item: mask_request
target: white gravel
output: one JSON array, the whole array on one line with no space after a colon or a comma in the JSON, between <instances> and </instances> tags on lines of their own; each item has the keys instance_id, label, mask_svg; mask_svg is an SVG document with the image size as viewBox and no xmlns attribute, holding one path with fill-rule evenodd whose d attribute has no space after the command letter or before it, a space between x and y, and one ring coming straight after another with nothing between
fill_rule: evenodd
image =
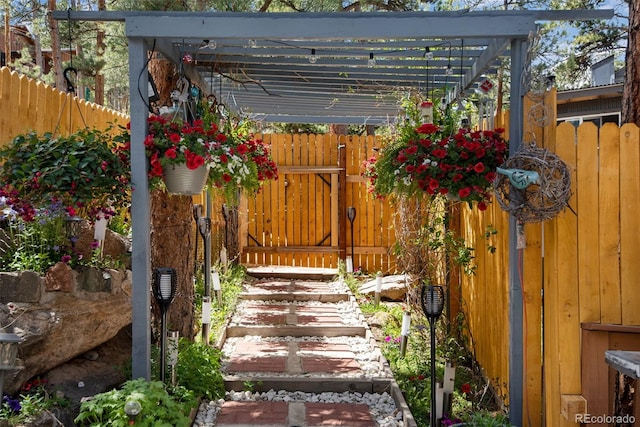
<instances>
[{"instance_id":1,"label":"white gravel","mask_svg":"<svg viewBox=\"0 0 640 427\"><path fill-rule=\"evenodd\" d=\"M372 416L377 422L379 427L403 427L402 413L396 406L392 397L387 393L378 394L350 392L337 393L331 392L326 392L318 394L301 392L278 391L270 390L262 393L246 391L237 392L233 391L227 393L226 400L237 401L271 401L306 402L342 403L365 404L369 406ZM216 401L202 402L194 422L193 427L212 427L224 400L220 399Z\"/></svg>"}]
</instances>

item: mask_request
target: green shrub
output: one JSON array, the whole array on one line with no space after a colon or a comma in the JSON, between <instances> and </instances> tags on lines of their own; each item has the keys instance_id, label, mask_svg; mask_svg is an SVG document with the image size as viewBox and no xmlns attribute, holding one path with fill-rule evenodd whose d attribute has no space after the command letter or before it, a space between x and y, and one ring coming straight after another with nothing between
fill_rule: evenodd
<instances>
[{"instance_id":1,"label":"green shrub","mask_svg":"<svg viewBox=\"0 0 640 427\"><path fill-rule=\"evenodd\" d=\"M223 380L220 370L220 363L221 353L219 349L185 339L180 339L179 344L179 352L177 370L177 379L179 384L192 392L197 396L206 398L211 400L223 397L225 392Z\"/></svg>"},{"instance_id":2,"label":"green shrub","mask_svg":"<svg viewBox=\"0 0 640 427\"><path fill-rule=\"evenodd\" d=\"M142 409L135 419L135 425L142 427L188 427L192 424L189 416L190 410L197 405L197 400L192 392L186 390L182 387L178 387L170 392L162 382L155 381L149 382L143 379L126 381L121 388L96 395L81 404L80 412L73 422L81 426L102 427L124 427L129 425L129 417L124 410L126 402L137 401Z\"/></svg>"}]
</instances>

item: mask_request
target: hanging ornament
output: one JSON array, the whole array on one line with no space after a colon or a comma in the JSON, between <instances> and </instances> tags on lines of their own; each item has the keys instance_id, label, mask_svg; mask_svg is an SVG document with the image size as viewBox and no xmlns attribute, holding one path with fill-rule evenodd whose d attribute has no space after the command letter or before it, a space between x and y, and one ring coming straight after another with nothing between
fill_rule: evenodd
<instances>
[{"instance_id":1,"label":"hanging ornament","mask_svg":"<svg viewBox=\"0 0 640 427\"><path fill-rule=\"evenodd\" d=\"M554 217L568 206L571 195L571 176L569 168L556 154L532 144L511 157L498 169L494 184L495 196L501 208L512 215L521 223L540 222Z\"/></svg>"}]
</instances>

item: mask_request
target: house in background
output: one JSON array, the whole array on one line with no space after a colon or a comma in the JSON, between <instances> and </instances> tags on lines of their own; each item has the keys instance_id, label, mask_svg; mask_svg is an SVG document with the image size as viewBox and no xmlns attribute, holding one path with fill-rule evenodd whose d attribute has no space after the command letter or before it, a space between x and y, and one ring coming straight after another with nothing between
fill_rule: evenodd
<instances>
[{"instance_id":1,"label":"house in background","mask_svg":"<svg viewBox=\"0 0 640 427\"><path fill-rule=\"evenodd\" d=\"M621 124L621 113L624 73L624 69L614 71L614 57L609 57L593 65L592 72L591 86L583 89L561 91L557 91L557 123L570 122L577 126L585 122L592 122L599 127L606 123Z\"/></svg>"},{"instance_id":2,"label":"house in background","mask_svg":"<svg viewBox=\"0 0 640 427\"><path fill-rule=\"evenodd\" d=\"M53 62L53 54L51 49L40 49L40 55L42 64L38 64L38 50L36 38L32 35L27 27L22 25L9 26L9 44L6 43L5 31L5 27L0 27L0 67L6 66L20 58L22 50L26 47L33 60L33 65L40 65L43 73L46 74L50 73ZM72 55L76 54L75 49L63 48L61 51L61 58L62 62L71 60Z\"/></svg>"}]
</instances>

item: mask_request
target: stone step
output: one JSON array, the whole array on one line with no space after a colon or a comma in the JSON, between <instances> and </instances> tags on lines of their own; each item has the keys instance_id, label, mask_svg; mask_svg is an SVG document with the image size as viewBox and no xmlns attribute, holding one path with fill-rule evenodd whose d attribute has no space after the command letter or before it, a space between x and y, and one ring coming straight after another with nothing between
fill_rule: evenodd
<instances>
[{"instance_id":1,"label":"stone step","mask_svg":"<svg viewBox=\"0 0 640 427\"><path fill-rule=\"evenodd\" d=\"M392 396L386 393L360 393L356 392L334 393L321 393L289 392L272 390L263 393L243 392L231 392L231 399L227 401L204 403L204 410L216 412L216 427L316 427L336 426L349 427L377 427L383 423L388 424L399 411Z\"/></svg>"},{"instance_id":2,"label":"stone step","mask_svg":"<svg viewBox=\"0 0 640 427\"><path fill-rule=\"evenodd\" d=\"M252 277L257 278L279 278L295 280L313 280L332 281L338 274L338 270L333 268L292 267L286 266L256 266L247 268L247 274Z\"/></svg>"},{"instance_id":3,"label":"stone step","mask_svg":"<svg viewBox=\"0 0 640 427\"><path fill-rule=\"evenodd\" d=\"M327 282L307 280L303 281L295 280L264 279L245 285L239 298L247 300L284 301L310 301L331 302L348 301L350 298L350 293L347 287L341 282Z\"/></svg>"},{"instance_id":4,"label":"stone step","mask_svg":"<svg viewBox=\"0 0 640 427\"><path fill-rule=\"evenodd\" d=\"M298 377L303 380L314 378L321 379L332 378L389 379L393 378L386 361L371 338L349 336L327 337L278 337L246 336L241 338L228 338L222 350L224 356L221 370L223 374L238 378L267 376Z\"/></svg>"},{"instance_id":5,"label":"stone step","mask_svg":"<svg viewBox=\"0 0 640 427\"><path fill-rule=\"evenodd\" d=\"M227 337L235 337L247 335L272 336L293 336L297 337L306 336L366 336L366 324L353 300L334 303L287 301L268 301L240 300L232 318L227 327L226 333Z\"/></svg>"},{"instance_id":6,"label":"stone step","mask_svg":"<svg viewBox=\"0 0 640 427\"><path fill-rule=\"evenodd\" d=\"M266 392L270 390L285 390L306 392L311 393L338 392L381 393L389 390L391 382L389 379L351 378L310 377L286 377L255 375L223 375L223 377L226 391L245 391L250 384L252 390L258 392Z\"/></svg>"},{"instance_id":7,"label":"stone step","mask_svg":"<svg viewBox=\"0 0 640 427\"><path fill-rule=\"evenodd\" d=\"M365 337L367 334L367 328L363 326L289 326L274 325L270 326L229 326L226 330L226 337L238 337L250 335L256 335L266 337L285 337L290 336L294 337L317 336L315 337L323 336L330 337L343 336L347 335Z\"/></svg>"}]
</instances>

